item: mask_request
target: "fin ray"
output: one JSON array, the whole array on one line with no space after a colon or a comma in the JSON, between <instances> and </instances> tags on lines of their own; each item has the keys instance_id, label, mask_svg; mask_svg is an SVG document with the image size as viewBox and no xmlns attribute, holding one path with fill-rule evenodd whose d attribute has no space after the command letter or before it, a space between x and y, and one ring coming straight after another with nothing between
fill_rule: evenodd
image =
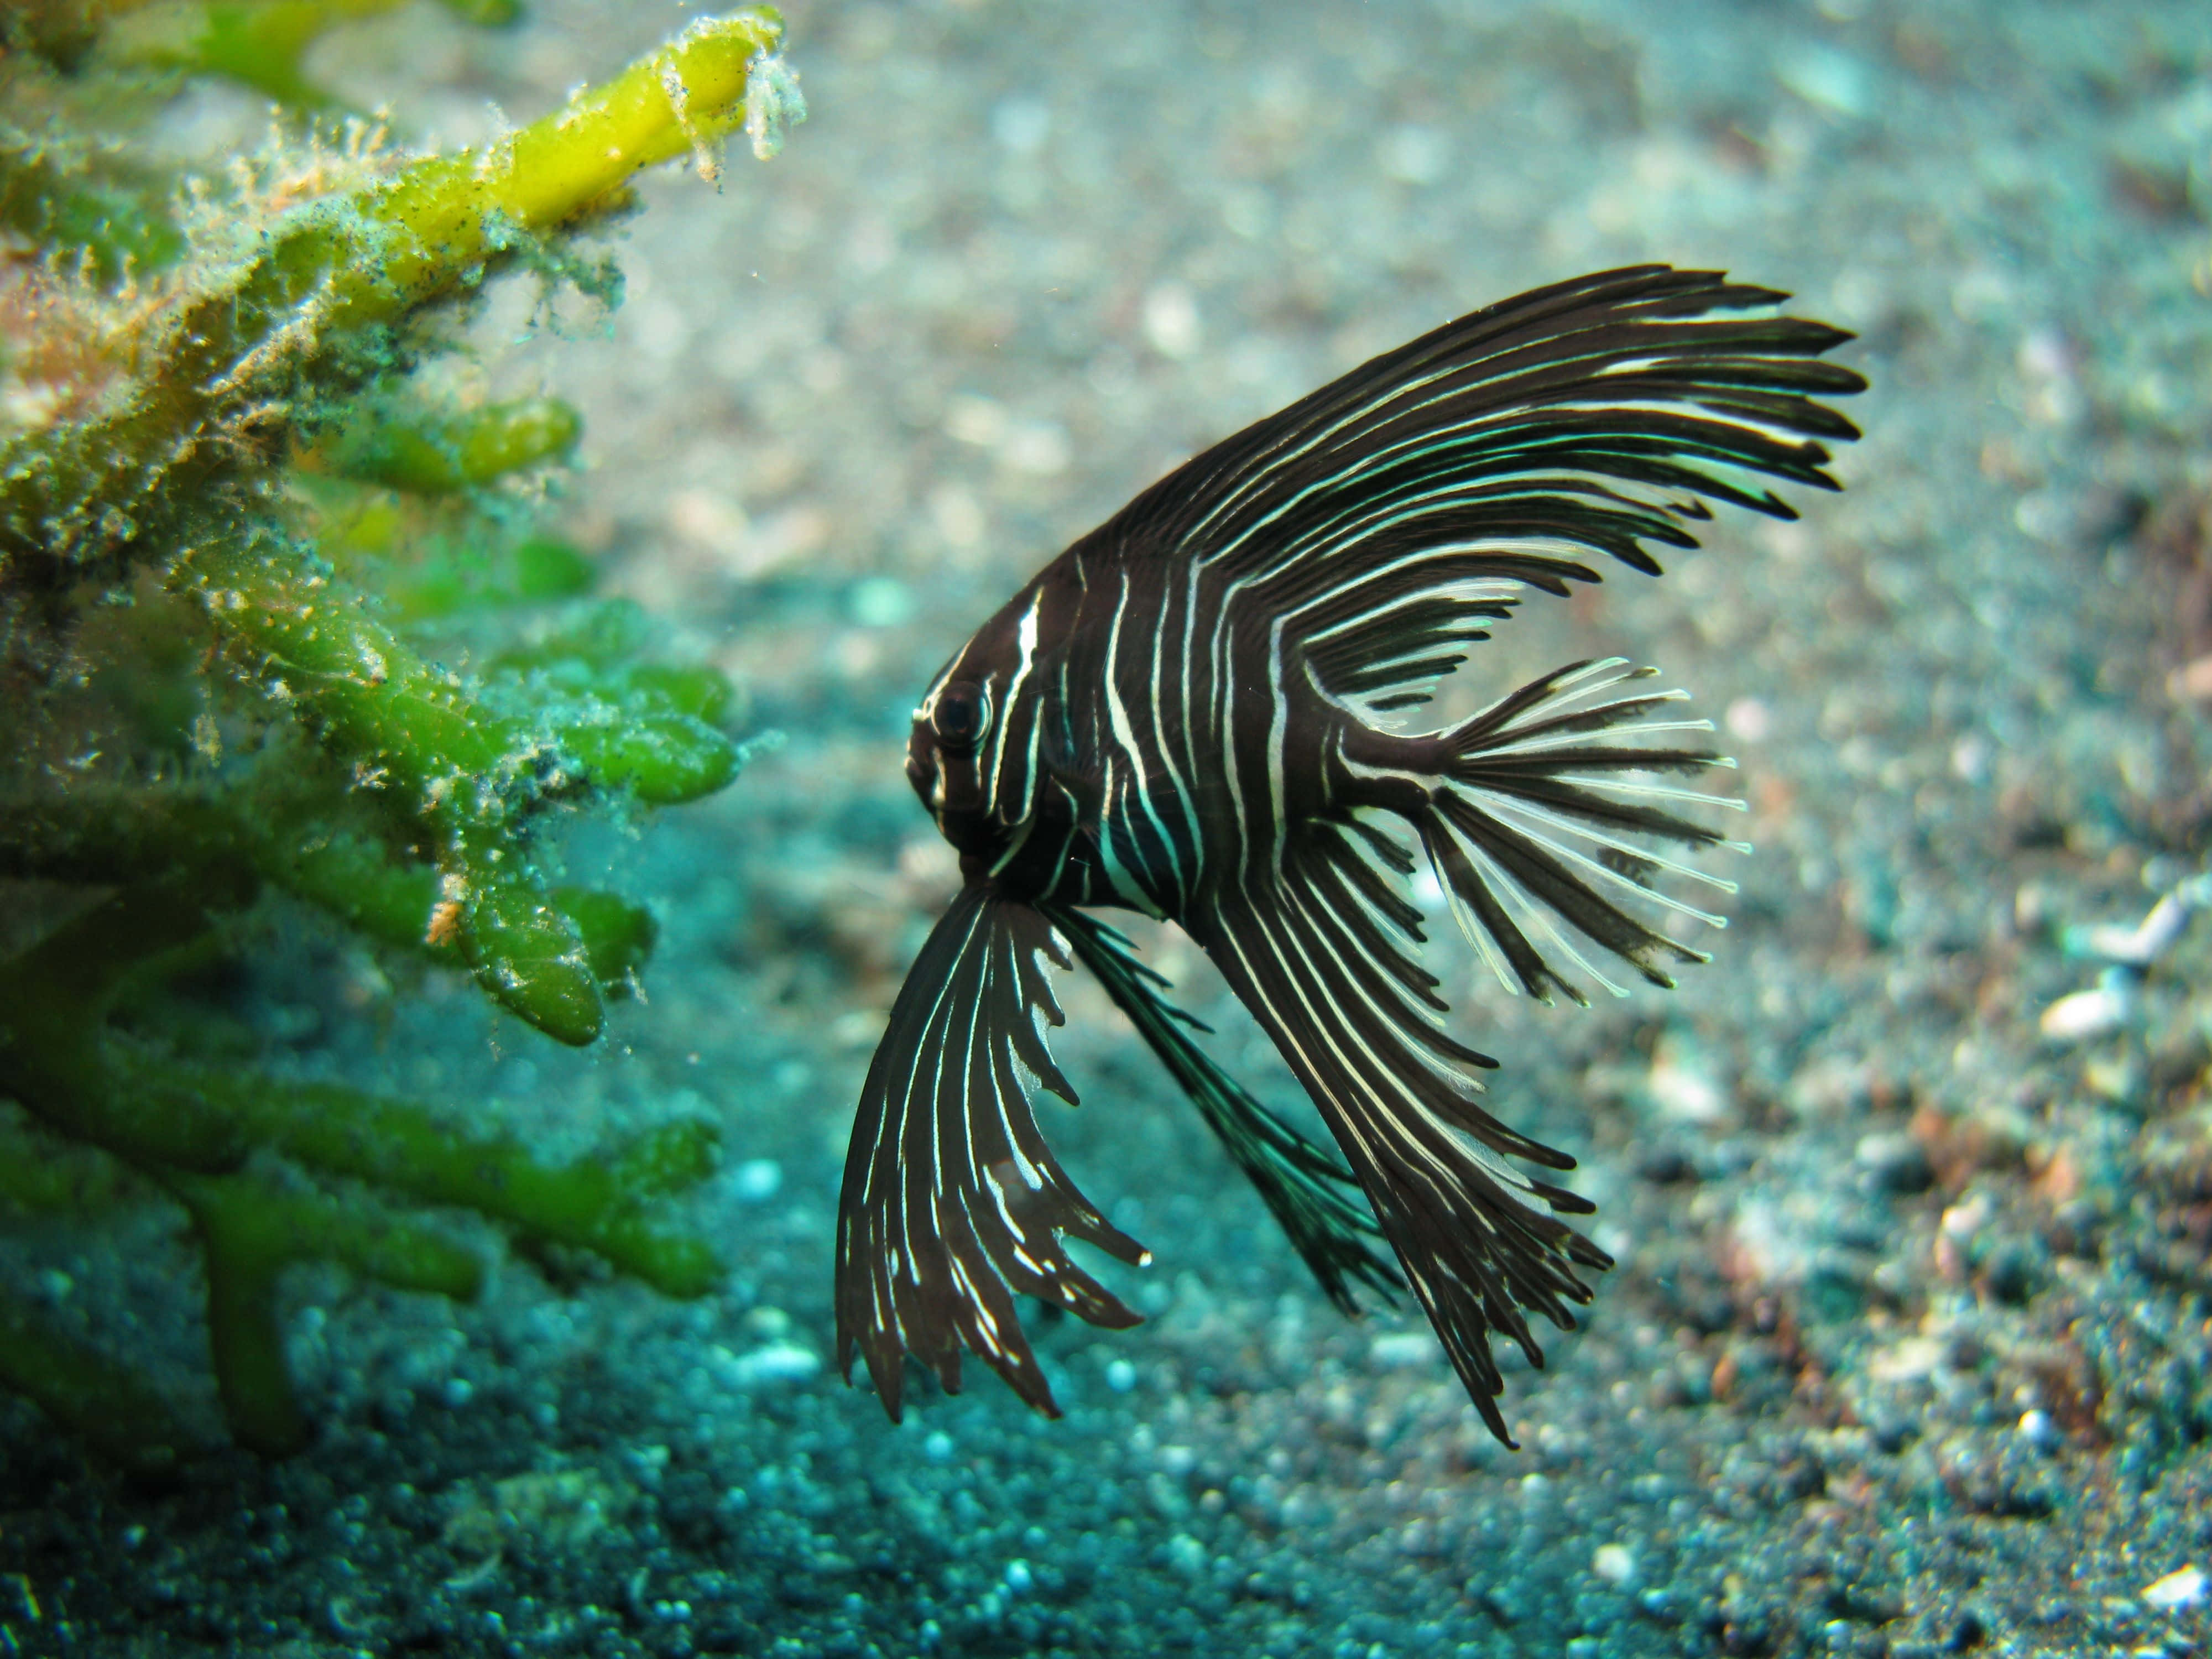
<instances>
[{"instance_id":1,"label":"fin ray","mask_svg":"<svg viewBox=\"0 0 2212 1659\"><path fill-rule=\"evenodd\" d=\"M1361 1311L1352 1281L1363 1283L1391 1302L1404 1283L1390 1261L1375 1252L1369 1241L1382 1235L1360 1198L1355 1177L1336 1156L1310 1140L1250 1095L1188 1038L1181 1027L1197 1023L1154 992L1166 981L1131 957L1127 939L1079 912L1047 906L1046 912L1183 1090L1263 1200L1331 1302L1348 1316Z\"/></svg>"},{"instance_id":2,"label":"fin ray","mask_svg":"<svg viewBox=\"0 0 2212 1659\"><path fill-rule=\"evenodd\" d=\"M965 888L930 935L902 985L863 1089L840 1196L836 1297L839 1366L848 1377L854 1352L862 1356L890 1416L901 1417L905 1353L934 1370L947 1392L958 1391L962 1350L975 1352L1033 1407L1056 1417L1059 1409L1020 1325L1012 1292L1036 1295L1109 1328L1137 1324L1139 1317L1066 1255L1060 1235L1080 1238L1130 1263L1147 1259L1144 1249L1107 1221L1063 1174L1036 1127L1030 1104L1039 1085L1073 1103L1075 1095L1050 1059L1041 1025L1061 1023L1049 973L1072 965L1065 939L1037 908L1006 898L987 880Z\"/></svg>"},{"instance_id":3,"label":"fin ray","mask_svg":"<svg viewBox=\"0 0 2212 1659\"><path fill-rule=\"evenodd\" d=\"M1649 983L1672 986L1662 963L1703 961L1704 956L1624 908L1632 903L1719 928L1726 921L1659 885L1662 875L1731 893L1735 884L1662 850L1664 845L1742 850L1743 845L1672 810L1676 807L1739 808L1732 799L1640 780L1636 774L1692 772L1720 764L1724 757L1704 750L1639 746L1631 739L1666 738L1686 722L1644 722L1638 718L1654 702L1679 693L1622 696L1589 705L1583 701L1656 672L1618 659L1571 664L1530 681L1452 730L1408 741L1370 736L1370 743L1403 742L1405 754L1429 757L1425 797L1406 805L1462 928L1505 987L1548 1001L1550 987L1583 1004L1584 993L1552 965L1551 955L1616 996L1626 994L1576 943L1577 935L1632 966Z\"/></svg>"},{"instance_id":4,"label":"fin ray","mask_svg":"<svg viewBox=\"0 0 2212 1659\"><path fill-rule=\"evenodd\" d=\"M1593 551L1650 574L1660 567L1645 545L1696 547L1689 529L1718 501L1785 520L1796 514L1763 480L1836 489L1826 443L1856 439L1856 428L1816 398L1855 393L1865 382L1853 369L1818 360L1851 336L1824 324L1759 313L1788 296L1705 271L1646 265L1604 271L1534 290L1460 318L1367 363L1207 450L1145 491L1078 546L1189 561L1218 572L1239 608L1290 622L1291 643L1334 635L1363 614L1389 634L1388 611L1455 583L1566 591L1567 583L1599 579L1577 556ZM1473 611L1451 619L1425 612L1401 631L1408 644L1437 648L1473 638ZM1358 670L1382 659L1338 653L1320 681L1336 696L1389 694ZM1449 650L1421 647L1404 653L1407 681L1450 671Z\"/></svg>"},{"instance_id":5,"label":"fin ray","mask_svg":"<svg viewBox=\"0 0 2212 1659\"><path fill-rule=\"evenodd\" d=\"M1399 977L1380 957L1396 947L1348 915L1328 867L1341 854L1308 836L1287 848L1279 879L1253 877L1193 921L1193 931L1315 1099L1362 1184L1404 1273L1485 1421L1499 1440L1512 1443L1497 1402L1504 1384L1489 1346L1493 1332L1509 1336L1541 1364L1525 1312L1536 1310L1565 1329L1575 1323L1569 1305L1591 1299L1578 1269L1610 1266L1607 1256L1558 1217L1588 1207L1581 1200L1522 1174L1505 1160L1509 1153L1564 1170L1573 1161L1506 1127L1473 1103L1482 1085L1467 1069L1466 1053L1395 989Z\"/></svg>"}]
</instances>

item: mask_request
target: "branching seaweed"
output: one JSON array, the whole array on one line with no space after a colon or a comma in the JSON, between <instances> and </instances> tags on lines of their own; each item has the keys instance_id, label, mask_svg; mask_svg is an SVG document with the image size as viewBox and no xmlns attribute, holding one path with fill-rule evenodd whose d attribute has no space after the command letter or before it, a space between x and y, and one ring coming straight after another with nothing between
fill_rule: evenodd
<instances>
[{"instance_id":1,"label":"branching seaweed","mask_svg":"<svg viewBox=\"0 0 2212 1659\"><path fill-rule=\"evenodd\" d=\"M325 915L375 947L465 969L500 1006L560 1042L592 1043L652 951L650 914L617 894L559 884L538 843L562 812L680 805L723 788L741 766L730 684L713 668L651 659L651 629L632 607L590 600L591 561L532 528L506 481L562 460L579 438L576 412L556 398L440 407L410 375L441 343L436 320L505 269L581 270L569 239L621 206L639 169L687 155L708 170L722 140L742 126L763 155L802 109L769 9L708 20L551 114L481 149L407 159L362 123L295 132L222 178L159 179L116 130L191 74L229 75L306 117L331 106L301 76L301 52L331 22L386 9L389 0L184 4L55 0L0 7L0 1215L92 1215L165 1199L186 1216L204 1262L214 1371L234 1437L270 1454L303 1444L309 1425L285 1367L276 1285L289 1264L319 1259L392 1285L468 1297L483 1279L478 1244L432 1211L474 1211L530 1249L582 1250L674 1296L706 1290L717 1267L665 1204L714 1167L712 1126L678 1121L561 1165L466 1115L208 1056L162 989L175 971L234 951L288 908ZM0 1288L0 1381L117 1458L154 1468L186 1449L173 1414L142 1382ZM464 16L503 21L505 0L456 1Z\"/></svg>"}]
</instances>

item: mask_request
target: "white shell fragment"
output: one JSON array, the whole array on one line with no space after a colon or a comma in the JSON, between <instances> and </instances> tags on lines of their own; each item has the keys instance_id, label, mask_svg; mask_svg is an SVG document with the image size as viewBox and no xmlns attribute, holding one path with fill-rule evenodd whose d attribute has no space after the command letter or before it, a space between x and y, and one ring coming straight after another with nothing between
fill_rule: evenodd
<instances>
[{"instance_id":1,"label":"white shell fragment","mask_svg":"<svg viewBox=\"0 0 2212 1659\"><path fill-rule=\"evenodd\" d=\"M2204 1571L2191 1564L2159 1578L2140 1592L2143 1601L2156 1610L2176 1611L2202 1605L2207 1599L2208 1577Z\"/></svg>"},{"instance_id":2,"label":"white shell fragment","mask_svg":"<svg viewBox=\"0 0 2212 1659\"><path fill-rule=\"evenodd\" d=\"M2149 913L2132 928L2110 924L2068 930L2064 946L2069 955L2140 968L2150 965L2175 942L2185 927L2195 907L2185 900L2179 890L2161 896Z\"/></svg>"},{"instance_id":3,"label":"white shell fragment","mask_svg":"<svg viewBox=\"0 0 2212 1659\"><path fill-rule=\"evenodd\" d=\"M1633 1553L1628 1547L1618 1543L1608 1543L1598 1547L1593 1553L1592 1571L1600 1578L1614 1586L1626 1585L1634 1578L1636 1567Z\"/></svg>"},{"instance_id":4,"label":"white shell fragment","mask_svg":"<svg viewBox=\"0 0 2212 1659\"><path fill-rule=\"evenodd\" d=\"M823 1366L820 1357L805 1346L786 1340L776 1340L740 1354L719 1346L712 1353L717 1366L732 1383L742 1389L769 1385L805 1382L818 1374Z\"/></svg>"},{"instance_id":5,"label":"white shell fragment","mask_svg":"<svg viewBox=\"0 0 2212 1659\"><path fill-rule=\"evenodd\" d=\"M2134 1019L2136 991L2145 974L2179 939L2196 912L2212 905L2212 873L2201 873L2176 883L2159 897L2149 911L2134 927L2105 924L2067 928L2062 945L2069 957L2106 963L2097 988L2062 997L2045 1009L2038 1024L2044 1037L2058 1043L2087 1042L2124 1028Z\"/></svg>"},{"instance_id":6,"label":"white shell fragment","mask_svg":"<svg viewBox=\"0 0 2212 1659\"><path fill-rule=\"evenodd\" d=\"M2063 995L2044 1010L2038 1023L2041 1034L2051 1042L2070 1044L2093 1040L2124 1028L2133 1016L2135 1000L2131 987L2116 975L2109 975L2094 988Z\"/></svg>"},{"instance_id":7,"label":"white shell fragment","mask_svg":"<svg viewBox=\"0 0 2212 1659\"><path fill-rule=\"evenodd\" d=\"M1370 1342L1369 1361L1378 1369L1395 1370L1429 1364L1442 1358L1442 1349L1430 1331L1421 1330L1391 1333L1376 1336Z\"/></svg>"}]
</instances>

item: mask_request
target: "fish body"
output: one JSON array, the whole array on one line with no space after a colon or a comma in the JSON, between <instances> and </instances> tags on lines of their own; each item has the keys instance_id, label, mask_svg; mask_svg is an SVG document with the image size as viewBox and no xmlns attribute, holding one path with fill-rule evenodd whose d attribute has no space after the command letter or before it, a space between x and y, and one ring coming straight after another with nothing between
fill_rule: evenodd
<instances>
[{"instance_id":1,"label":"fish body","mask_svg":"<svg viewBox=\"0 0 2212 1659\"><path fill-rule=\"evenodd\" d=\"M1662 926L1721 919L1675 889L1730 890L1682 855L1733 843L1704 818L1741 804L1698 788L1694 775L1726 762L1645 670L1616 659L1565 665L1444 729L1404 730L1406 717L1524 597L1600 579L1593 555L1658 574L1646 544L1686 548L1710 500L1794 517L1759 476L1833 489L1825 445L1857 434L1818 397L1861 390L1860 376L1820 358L1848 334L1769 313L1782 294L1650 265L1596 274L1492 306L1378 358L1185 464L1052 562L982 626L931 684L915 715L907 771L960 860L964 886L908 971L864 1087L841 1196L836 1293L841 1366L860 1353L895 1419L909 1353L957 1390L963 1349L977 1353L1038 1410L1057 1411L1015 1312L1019 1291L1111 1328L1138 1317L1064 1249L1072 1236L1133 1263L1146 1254L1083 1198L1047 1149L1030 1109L1039 1087L1075 1101L1043 1038L1061 1019L1050 978L1079 962L1097 977L1200 1110L1334 1302L1356 1311L1354 1285L1414 1291L1491 1431L1507 1440L1490 1339L1502 1332L1541 1364L1527 1310L1567 1328L1607 1256L1566 1221L1592 1206L1522 1167L1565 1171L1573 1160L1504 1125L1480 1104L1491 1058L1452 1036L1406 882L1425 860L1461 925L1508 992L1584 1001L1586 981L1618 994L1620 969L1663 986L1674 964L1704 958ZM1177 924L1206 951L1313 1098L1336 1148L1310 1142L1227 1077L1098 908L1121 908Z\"/></svg>"}]
</instances>

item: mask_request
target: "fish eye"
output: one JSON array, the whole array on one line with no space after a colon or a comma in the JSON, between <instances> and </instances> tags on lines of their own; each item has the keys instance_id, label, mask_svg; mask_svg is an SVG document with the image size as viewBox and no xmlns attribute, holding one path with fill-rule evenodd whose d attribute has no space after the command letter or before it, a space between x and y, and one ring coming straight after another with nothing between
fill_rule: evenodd
<instances>
[{"instance_id":1,"label":"fish eye","mask_svg":"<svg viewBox=\"0 0 2212 1659\"><path fill-rule=\"evenodd\" d=\"M982 687L969 682L954 682L939 693L932 707L931 727L939 742L949 749L959 750L969 748L981 738L988 725L990 712L988 695Z\"/></svg>"}]
</instances>

